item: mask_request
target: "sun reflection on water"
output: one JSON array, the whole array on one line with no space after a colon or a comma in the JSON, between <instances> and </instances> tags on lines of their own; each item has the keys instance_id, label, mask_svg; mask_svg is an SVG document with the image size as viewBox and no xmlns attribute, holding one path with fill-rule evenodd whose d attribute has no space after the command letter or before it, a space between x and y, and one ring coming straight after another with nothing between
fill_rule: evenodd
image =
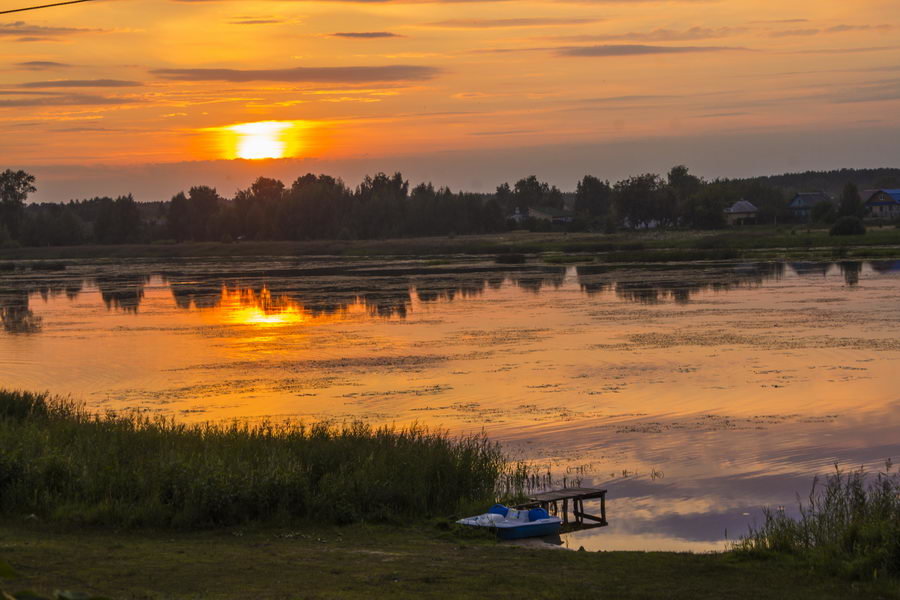
<instances>
[{"instance_id":1,"label":"sun reflection on water","mask_svg":"<svg viewBox=\"0 0 900 600\"><path fill-rule=\"evenodd\" d=\"M296 324L308 321L311 317L303 309L299 304L283 296L273 297L268 288L264 288L258 293L251 289L240 289L230 290L223 287L218 311L225 323L272 327Z\"/></svg>"}]
</instances>

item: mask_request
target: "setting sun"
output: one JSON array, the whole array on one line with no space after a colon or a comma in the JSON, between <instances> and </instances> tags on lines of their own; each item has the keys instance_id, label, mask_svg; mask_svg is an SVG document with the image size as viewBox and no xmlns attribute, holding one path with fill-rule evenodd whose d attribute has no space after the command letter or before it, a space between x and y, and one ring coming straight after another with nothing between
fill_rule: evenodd
<instances>
[{"instance_id":1,"label":"setting sun","mask_svg":"<svg viewBox=\"0 0 900 600\"><path fill-rule=\"evenodd\" d=\"M205 129L216 133L224 155L229 158L236 158L252 160L263 159L284 158L296 156L299 152L302 145L301 132L303 125L302 121L274 121L268 121L241 123L227 126Z\"/></svg>"}]
</instances>

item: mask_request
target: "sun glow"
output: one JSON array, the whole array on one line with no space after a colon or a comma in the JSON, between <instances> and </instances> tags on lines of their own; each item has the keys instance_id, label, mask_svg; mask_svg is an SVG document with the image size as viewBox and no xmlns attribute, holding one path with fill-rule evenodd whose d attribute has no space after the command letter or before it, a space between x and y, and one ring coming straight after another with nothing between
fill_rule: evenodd
<instances>
[{"instance_id":1,"label":"sun glow","mask_svg":"<svg viewBox=\"0 0 900 600\"><path fill-rule=\"evenodd\" d=\"M281 326L306 322L310 316L296 303L284 297L273 297L268 288L264 288L258 293L248 289L240 290L230 290L223 287L221 301L218 308L227 323L243 325L253 325L265 327Z\"/></svg>"},{"instance_id":2,"label":"sun glow","mask_svg":"<svg viewBox=\"0 0 900 600\"><path fill-rule=\"evenodd\" d=\"M253 160L262 159L284 158L294 156L300 151L302 143L301 138L301 131L304 127L304 121L263 121L257 122L243 123L212 129L220 134L221 143L228 157Z\"/></svg>"}]
</instances>

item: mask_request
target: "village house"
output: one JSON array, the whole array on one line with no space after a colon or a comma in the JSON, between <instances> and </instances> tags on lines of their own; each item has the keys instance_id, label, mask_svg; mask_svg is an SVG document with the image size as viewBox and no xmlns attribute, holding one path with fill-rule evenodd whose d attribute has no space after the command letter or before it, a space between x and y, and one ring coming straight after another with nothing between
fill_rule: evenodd
<instances>
[{"instance_id":1,"label":"village house","mask_svg":"<svg viewBox=\"0 0 900 600\"><path fill-rule=\"evenodd\" d=\"M789 208L794 219L801 222L810 222L812 219L812 213L813 207L822 202L827 202L834 205L835 201L830 195L820 191L815 192L803 192L797 193L790 203Z\"/></svg>"},{"instance_id":2,"label":"village house","mask_svg":"<svg viewBox=\"0 0 900 600\"><path fill-rule=\"evenodd\" d=\"M867 216L871 218L891 220L900 218L900 189L883 189L881 190L873 190L866 201L865 206Z\"/></svg>"},{"instance_id":3,"label":"village house","mask_svg":"<svg viewBox=\"0 0 900 600\"><path fill-rule=\"evenodd\" d=\"M724 210L726 223L729 226L755 223L759 211L757 207L748 201L744 200L740 200Z\"/></svg>"},{"instance_id":4,"label":"village house","mask_svg":"<svg viewBox=\"0 0 900 600\"><path fill-rule=\"evenodd\" d=\"M518 208L508 218L518 224L520 224L528 218L547 221L553 224L566 224L571 223L574 219L574 213L565 210L552 207L528 208L522 211Z\"/></svg>"},{"instance_id":5,"label":"village house","mask_svg":"<svg viewBox=\"0 0 900 600\"><path fill-rule=\"evenodd\" d=\"M549 221L554 224L566 224L571 223L574 219L575 214L567 210L550 207L536 207L528 209L528 214L535 219Z\"/></svg>"}]
</instances>

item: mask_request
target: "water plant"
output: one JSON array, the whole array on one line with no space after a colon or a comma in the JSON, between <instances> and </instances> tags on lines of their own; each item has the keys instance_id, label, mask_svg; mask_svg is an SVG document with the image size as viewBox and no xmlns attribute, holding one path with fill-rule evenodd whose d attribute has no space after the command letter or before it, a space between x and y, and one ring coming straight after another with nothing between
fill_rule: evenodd
<instances>
[{"instance_id":1,"label":"water plant","mask_svg":"<svg viewBox=\"0 0 900 600\"><path fill-rule=\"evenodd\" d=\"M361 521L394 521L444 516L521 493L526 477L525 468L508 462L499 445L480 435L452 438L445 432L420 426L374 428L364 423L245 422L186 424L164 417L135 413L94 415L72 400L40 394L0 391L0 515L35 515L42 519L127 526L198 527L259 522L283 523L305 519L339 524Z\"/></svg>"},{"instance_id":2,"label":"water plant","mask_svg":"<svg viewBox=\"0 0 900 600\"><path fill-rule=\"evenodd\" d=\"M885 470L873 476L862 469L845 472L838 468L826 478L822 486L815 480L807 503L800 503L799 517L794 518L781 511L766 510L764 525L752 529L735 547L736 552L753 555L787 554L795 556L828 573L861 580L900 576L900 476L888 461Z\"/></svg>"}]
</instances>

